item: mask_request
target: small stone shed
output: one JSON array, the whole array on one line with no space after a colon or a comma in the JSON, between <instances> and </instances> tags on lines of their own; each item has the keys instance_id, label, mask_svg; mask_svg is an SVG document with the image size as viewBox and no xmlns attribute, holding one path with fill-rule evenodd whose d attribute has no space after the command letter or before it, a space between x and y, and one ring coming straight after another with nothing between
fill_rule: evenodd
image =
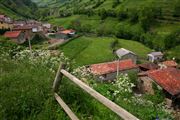
<instances>
[{"instance_id":1,"label":"small stone shed","mask_svg":"<svg viewBox=\"0 0 180 120\"><path fill-rule=\"evenodd\" d=\"M128 49L120 48L122 49L119 49L116 51L116 55L122 60L128 59L132 59L132 60L135 64L137 61L137 55L131 51L127 50Z\"/></svg>"}]
</instances>

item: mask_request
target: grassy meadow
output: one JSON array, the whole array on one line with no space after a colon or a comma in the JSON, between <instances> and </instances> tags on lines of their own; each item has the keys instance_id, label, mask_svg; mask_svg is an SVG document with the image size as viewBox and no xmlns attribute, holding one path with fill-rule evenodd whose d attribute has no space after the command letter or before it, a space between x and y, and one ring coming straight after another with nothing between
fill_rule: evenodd
<instances>
[{"instance_id":1,"label":"grassy meadow","mask_svg":"<svg viewBox=\"0 0 180 120\"><path fill-rule=\"evenodd\" d=\"M135 53L141 58L146 58L147 53L151 52L151 49L138 42L130 40L119 39L115 38L109 37L87 37L83 36L83 37L78 38L67 43L59 47L60 50L64 52L64 54L70 58L70 59L74 60L75 64L79 66L86 65L103 62L111 61L116 59L116 57L113 53L113 51L111 47L112 42L116 40L117 39L118 41L118 48L122 48L121 47L131 50Z\"/></svg>"}]
</instances>

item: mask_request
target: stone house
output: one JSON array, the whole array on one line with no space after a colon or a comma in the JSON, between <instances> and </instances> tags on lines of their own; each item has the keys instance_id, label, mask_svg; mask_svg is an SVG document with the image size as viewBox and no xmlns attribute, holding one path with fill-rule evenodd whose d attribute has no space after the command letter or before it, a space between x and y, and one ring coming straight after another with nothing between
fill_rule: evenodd
<instances>
[{"instance_id":1,"label":"stone house","mask_svg":"<svg viewBox=\"0 0 180 120\"><path fill-rule=\"evenodd\" d=\"M140 73L138 74L139 78L139 82L138 87L142 93L146 93L151 94L153 95L155 92L153 88L153 84L155 84L159 87L158 88L162 89L166 97L166 100L171 101L172 101L172 104L177 102L178 100L179 102L180 94L180 70L175 68L164 68L166 69L151 70L146 72Z\"/></svg>"},{"instance_id":2,"label":"stone house","mask_svg":"<svg viewBox=\"0 0 180 120\"><path fill-rule=\"evenodd\" d=\"M116 55L122 60L128 59L132 59L135 64L137 61L137 55L131 51L130 51L126 49L122 48L120 50L119 48L116 52Z\"/></svg>"},{"instance_id":3,"label":"stone house","mask_svg":"<svg viewBox=\"0 0 180 120\"><path fill-rule=\"evenodd\" d=\"M32 39L33 35L32 28L32 26L25 25L23 26L17 26L13 27L12 31L20 31L24 33L25 33L25 39L28 40Z\"/></svg>"},{"instance_id":4,"label":"stone house","mask_svg":"<svg viewBox=\"0 0 180 120\"><path fill-rule=\"evenodd\" d=\"M12 41L18 44L21 44L25 42L26 41L25 37L25 33L24 33L21 31L8 31L6 32L5 32L4 36L11 39Z\"/></svg>"},{"instance_id":5,"label":"stone house","mask_svg":"<svg viewBox=\"0 0 180 120\"><path fill-rule=\"evenodd\" d=\"M148 56L148 60L151 62L159 62L163 59L163 55L164 56L162 52L152 52L147 55Z\"/></svg>"},{"instance_id":6,"label":"stone house","mask_svg":"<svg viewBox=\"0 0 180 120\"><path fill-rule=\"evenodd\" d=\"M116 61L104 63L94 64L89 66L90 69L92 74L94 74L98 80L103 81L111 81L115 79L117 75L117 71L119 70L119 73L127 73L133 71L138 71L138 68L136 64L135 65L131 59L127 59L127 60Z\"/></svg>"}]
</instances>

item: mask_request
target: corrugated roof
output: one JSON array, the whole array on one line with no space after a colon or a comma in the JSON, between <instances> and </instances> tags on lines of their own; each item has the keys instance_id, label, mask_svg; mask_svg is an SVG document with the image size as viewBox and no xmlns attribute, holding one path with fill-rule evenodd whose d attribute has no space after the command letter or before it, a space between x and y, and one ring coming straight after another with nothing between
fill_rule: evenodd
<instances>
[{"instance_id":1,"label":"corrugated roof","mask_svg":"<svg viewBox=\"0 0 180 120\"><path fill-rule=\"evenodd\" d=\"M175 95L180 94L180 70L175 68L168 68L164 69L161 69L148 72L148 76L151 78L159 85L168 92L172 95Z\"/></svg>"},{"instance_id":2,"label":"corrugated roof","mask_svg":"<svg viewBox=\"0 0 180 120\"><path fill-rule=\"evenodd\" d=\"M5 32L4 36L10 38L16 38L20 35L21 31L8 31L6 32Z\"/></svg>"},{"instance_id":3,"label":"corrugated roof","mask_svg":"<svg viewBox=\"0 0 180 120\"><path fill-rule=\"evenodd\" d=\"M114 62L109 62L105 63L95 64L90 66L91 72L96 75L101 75L111 73L118 71L117 70L118 61L112 61ZM119 61L119 69L120 71L136 68L137 66L133 63L134 62L130 59L126 60L123 60Z\"/></svg>"}]
</instances>

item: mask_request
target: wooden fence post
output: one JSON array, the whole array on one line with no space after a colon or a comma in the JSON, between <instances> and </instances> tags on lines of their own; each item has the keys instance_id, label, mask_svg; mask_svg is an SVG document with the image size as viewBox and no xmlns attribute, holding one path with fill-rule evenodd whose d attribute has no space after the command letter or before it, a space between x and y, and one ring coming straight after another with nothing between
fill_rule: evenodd
<instances>
[{"instance_id":1,"label":"wooden fence post","mask_svg":"<svg viewBox=\"0 0 180 120\"><path fill-rule=\"evenodd\" d=\"M64 110L71 119L72 120L80 120L78 118L71 110L68 106L69 105L65 105L67 104L62 100L60 96L59 97L57 93L54 93L55 98L59 104Z\"/></svg>"},{"instance_id":2,"label":"wooden fence post","mask_svg":"<svg viewBox=\"0 0 180 120\"><path fill-rule=\"evenodd\" d=\"M60 65L56 74L55 81L54 79L53 86L53 91L56 92L57 92L60 85L61 79L62 81L63 74L61 73L61 69L64 69L65 68L65 64L60 64Z\"/></svg>"}]
</instances>

